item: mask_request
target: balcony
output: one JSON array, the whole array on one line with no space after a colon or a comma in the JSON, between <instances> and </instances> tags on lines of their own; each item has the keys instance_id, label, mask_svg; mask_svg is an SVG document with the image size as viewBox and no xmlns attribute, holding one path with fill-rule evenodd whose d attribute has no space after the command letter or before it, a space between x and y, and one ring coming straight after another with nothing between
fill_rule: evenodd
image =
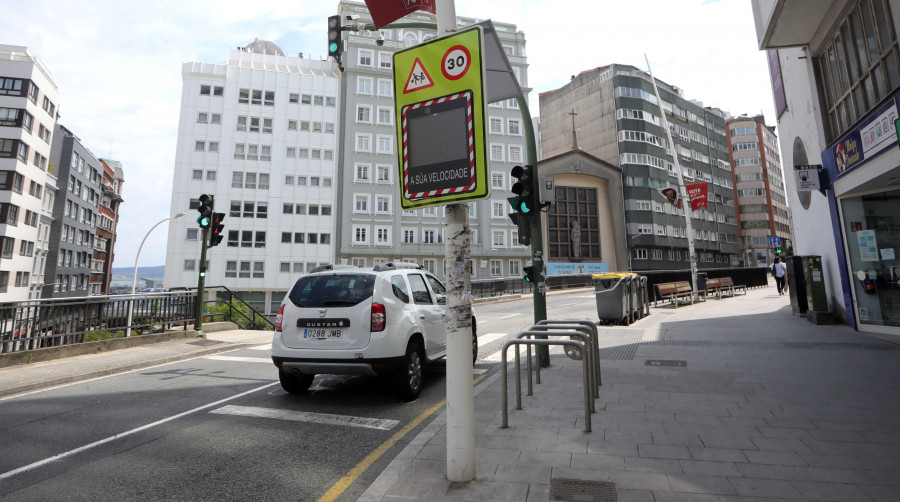
<instances>
[{"instance_id":1,"label":"balcony","mask_svg":"<svg viewBox=\"0 0 900 502\"><path fill-rule=\"evenodd\" d=\"M835 18L847 4L847 0L835 0L826 2L821 0L752 0L752 6L758 42L760 50L806 46L812 43L820 26L826 25L827 20Z\"/></svg>"}]
</instances>

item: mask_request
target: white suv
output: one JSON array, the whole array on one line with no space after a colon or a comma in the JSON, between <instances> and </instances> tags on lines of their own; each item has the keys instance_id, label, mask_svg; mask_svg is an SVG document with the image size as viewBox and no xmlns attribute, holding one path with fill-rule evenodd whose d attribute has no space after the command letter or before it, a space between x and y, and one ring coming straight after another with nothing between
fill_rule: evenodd
<instances>
[{"instance_id":1,"label":"white suv","mask_svg":"<svg viewBox=\"0 0 900 502\"><path fill-rule=\"evenodd\" d=\"M445 288L434 276L415 263L396 262L379 265L372 270L353 266L327 265L299 278L283 301L276 318L271 358L279 370L280 383L286 392L297 393L308 390L316 374L365 375L391 375L400 397L409 400L415 399L421 390L424 364L446 356L446 334L445 330L446 302ZM472 321L473 363L477 356L476 322Z\"/></svg>"}]
</instances>

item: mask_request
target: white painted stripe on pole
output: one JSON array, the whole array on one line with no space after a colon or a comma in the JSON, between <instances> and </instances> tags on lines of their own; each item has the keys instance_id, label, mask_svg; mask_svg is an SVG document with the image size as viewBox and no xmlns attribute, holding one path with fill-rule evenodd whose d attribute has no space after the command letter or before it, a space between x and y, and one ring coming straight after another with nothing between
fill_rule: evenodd
<instances>
[{"instance_id":1,"label":"white painted stripe on pole","mask_svg":"<svg viewBox=\"0 0 900 502\"><path fill-rule=\"evenodd\" d=\"M279 382L273 382L230 397L213 402L145 425L74 449L27 465L4 473L0 473L0 480L10 478L18 474L29 471L48 464L90 449L134 434L206 409L214 407L224 403L267 388L279 384Z\"/></svg>"},{"instance_id":2,"label":"white painted stripe on pole","mask_svg":"<svg viewBox=\"0 0 900 502\"><path fill-rule=\"evenodd\" d=\"M329 414L258 407L228 405L211 411L210 413L251 417L258 418L265 418L333 425L383 430L391 430L399 424L397 420Z\"/></svg>"},{"instance_id":3,"label":"white painted stripe on pole","mask_svg":"<svg viewBox=\"0 0 900 502\"><path fill-rule=\"evenodd\" d=\"M267 344L260 345L251 347L249 347L249 350L271 350L271 343L267 343Z\"/></svg>"},{"instance_id":4,"label":"white painted stripe on pole","mask_svg":"<svg viewBox=\"0 0 900 502\"><path fill-rule=\"evenodd\" d=\"M503 337L508 336L508 333L489 333L478 337L478 343L479 347L483 346Z\"/></svg>"},{"instance_id":5,"label":"white painted stripe on pole","mask_svg":"<svg viewBox=\"0 0 900 502\"><path fill-rule=\"evenodd\" d=\"M243 362L274 364L270 358L255 357L235 356L210 355L202 357L205 359L222 361Z\"/></svg>"}]
</instances>

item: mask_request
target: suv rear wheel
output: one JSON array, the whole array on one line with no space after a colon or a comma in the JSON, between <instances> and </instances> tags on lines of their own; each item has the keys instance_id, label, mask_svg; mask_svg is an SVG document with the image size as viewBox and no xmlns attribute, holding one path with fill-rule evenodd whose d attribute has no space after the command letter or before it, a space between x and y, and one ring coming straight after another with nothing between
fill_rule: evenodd
<instances>
[{"instance_id":1,"label":"suv rear wheel","mask_svg":"<svg viewBox=\"0 0 900 502\"><path fill-rule=\"evenodd\" d=\"M410 401L416 399L421 391L424 373L424 359L419 341L410 341L407 348L403 361L394 376L394 385L398 394L402 399Z\"/></svg>"},{"instance_id":2,"label":"suv rear wheel","mask_svg":"<svg viewBox=\"0 0 900 502\"><path fill-rule=\"evenodd\" d=\"M314 379L315 375L299 374L290 373L283 370L279 370L279 377L282 388L289 393L299 393L306 392Z\"/></svg>"}]
</instances>

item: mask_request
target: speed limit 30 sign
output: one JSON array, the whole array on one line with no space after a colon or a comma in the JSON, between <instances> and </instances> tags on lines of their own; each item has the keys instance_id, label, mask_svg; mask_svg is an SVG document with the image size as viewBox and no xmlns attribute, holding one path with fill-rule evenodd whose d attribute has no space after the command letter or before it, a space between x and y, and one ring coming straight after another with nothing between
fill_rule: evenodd
<instances>
[{"instance_id":1,"label":"speed limit 30 sign","mask_svg":"<svg viewBox=\"0 0 900 502\"><path fill-rule=\"evenodd\" d=\"M486 150L483 33L481 26L473 26L447 36L434 39L395 53L393 57L394 88L401 204L403 209L442 205L489 197Z\"/></svg>"},{"instance_id":2,"label":"speed limit 30 sign","mask_svg":"<svg viewBox=\"0 0 900 502\"><path fill-rule=\"evenodd\" d=\"M457 80L463 77L466 73L471 65L471 55L468 49L464 46L460 45L456 45L448 50L444 55L442 59L442 72L445 78L449 80Z\"/></svg>"}]
</instances>

